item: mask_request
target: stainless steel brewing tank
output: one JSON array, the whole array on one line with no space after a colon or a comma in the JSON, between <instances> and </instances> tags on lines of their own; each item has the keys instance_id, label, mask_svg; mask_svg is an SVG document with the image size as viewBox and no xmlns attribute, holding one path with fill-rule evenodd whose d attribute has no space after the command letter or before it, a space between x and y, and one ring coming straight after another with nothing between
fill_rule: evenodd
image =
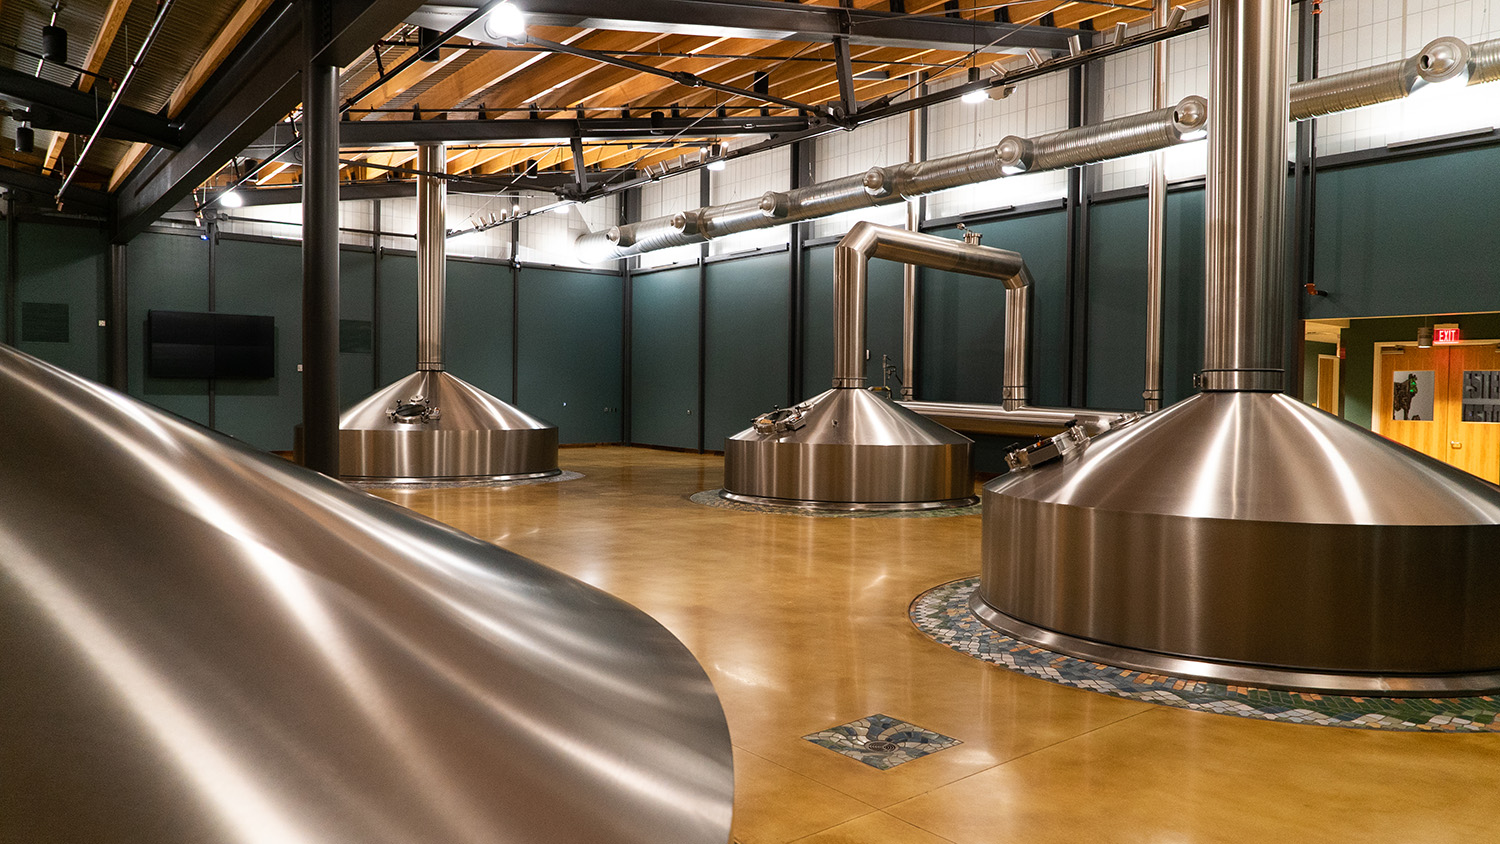
<instances>
[{"instance_id":1,"label":"stainless steel brewing tank","mask_svg":"<svg viewBox=\"0 0 1500 844\"><path fill-rule=\"evenodd\" d=\"M561 841L597 844L723 844L729 836L733 777L729 730L708 677L685 646L643 611L570 577L0 345L0 401L27 409L27 422L0 440L0 777L0 838L8 842L478 844Z\"/></svg>"},{"instance_id":2,"label":"stainless steel brewing tank","mask_svg":"<svg viewBox=\"0 0 1500 844\"><path fill-rule=\"evenodd\" d=\"M1204 393L1095 441L1081 458L1002 476L984 487L982 583L973 600L974 609L993 626L1044 646L1118 665L1252 684L1394 694L1489 690L1500 686L1500 499L1500 488L1279 393Z\"/></svg>"},{"instance_id":3,"label":"stainless steel brewing tank","mask_svg":"<svg viewBox=\"0 0 1500 844\"><path fill-rule=\"evenodd\" d=\"M725 440L725 497L735 500L823 509L921 509L963 505L975 502L970 465L971 440L907 409L885 397L860 388L834 388L795 407L762 418L777 424L757 424Z\"/></svg>"},{"instance_id":4,"label":"stainless steel brewing tank","mask_svg":"<svg viewBox=\"0 0 1500 844\"><path fill-rule=\"evenodd\" d=\"M347 410L340 419L340 477L350 480L417 481L439 479L479 479L512 480L557 475L557 427L523 412L443 370L423 370L395 382Z\"/></svg>"}]
</instances>

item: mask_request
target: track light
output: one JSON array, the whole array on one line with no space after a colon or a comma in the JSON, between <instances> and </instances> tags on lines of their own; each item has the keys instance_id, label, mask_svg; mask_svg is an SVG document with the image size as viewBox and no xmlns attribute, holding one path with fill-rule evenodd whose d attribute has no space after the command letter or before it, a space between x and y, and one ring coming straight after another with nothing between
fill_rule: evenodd
<instances>
[{"instance_id":1,"label":"track light","mask_svg":"<svg viewBox=\"0 0 1500 844\"><path fill-rule=\"evenodd\" d=\"M243 206L244 202L243 196L235 190L229 189L220 194L219 201L220 206L228 208L238 208Z\"/></svg>"},{"instance_id":2,"label":"track light","mask_svg":"<svg viewBox=\"0 0 1500 844\"><path fill-rule=\"evenodd\" d=\"M15 151L22 153L31 153L34 149L34 131L28 123L22 123L16 128L15 135Z\"/></svg>"},{"instance_id":3,"label":"track light","mask_svg":"<svg viewBox=\"0 0 1500 844\"><path fill-rule=\"evenodd\" d=\"M525 15L522 10L508 0L504 0L493 8L486 18L484 26L487 33L493 37L517 38L525 35L526 29Z\"/></svg>"},{"instance_id":4,"label":"track light","mask_svg":"<svg viewBox=\"0 0 1500 844\"><path fill-rule=\"evenodd\" d=\"M707 168L711 171L722 171L726 169L727 163L722 159L714 159L708 163Z\"/></svg>"},{"instance_id":5,"label":"track light","mask_svg":"<svg viewBox=\"0 0 1500 844\"><path fill-rule=\"evenodd\" d=\"M59 64L66 64L68 56L68 37L67 32L64 28L54 25L43 25L41 35L42 57L47 61Z\"/></svg>"},{"instance_id":6,"label":"track light","mask_svg":"<svg viewBox=\"0 0 1500 844\"><path fill-rule=\"evenodd\" d=\"M965 92L960 99L965 103L974 104L983 102L989 97L987 92L983 87ZM968 79L969 83L977 83L981 80L978 67L970 67L968 73Z\"/></svg>"},{"instance_id":7,"label":"track light","mask_svg":"<svg viewBox=\"0 0 1500 844\"><path fill-rule=\"evenodd\" d=\"M1433 345L1433 328L1426 326L1418 327L1417 334L1417 347L1422 349L1431 348Z\"/></svg>"}]
</instances>

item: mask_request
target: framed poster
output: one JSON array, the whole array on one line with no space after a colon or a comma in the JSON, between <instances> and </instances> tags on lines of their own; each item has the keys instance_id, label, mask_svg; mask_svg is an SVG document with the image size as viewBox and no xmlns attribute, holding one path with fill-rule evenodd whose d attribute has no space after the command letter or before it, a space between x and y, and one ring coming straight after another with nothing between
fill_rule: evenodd
<instances>
[{"instance_id":1,"label":"framed poster","mask_svg":"<svg viewBox=\"0 0 1500 844\"><path fill-rule=\"evenodd\" d=\"M1415 371L1395 371L1392 386L1393 392L1392 421L1432 421L1434 417L1435 372L1431 370L1419 370Z\"/></svg>"}]
</instances>

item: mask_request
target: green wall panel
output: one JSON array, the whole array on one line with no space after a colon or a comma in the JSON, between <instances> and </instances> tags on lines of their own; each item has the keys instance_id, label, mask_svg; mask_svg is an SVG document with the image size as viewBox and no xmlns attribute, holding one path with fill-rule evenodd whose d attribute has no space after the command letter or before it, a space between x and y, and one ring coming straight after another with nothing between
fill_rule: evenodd
<instances>
[{"instance_id":1,"label":"green wall panel","mask_svg":"<svg viewBox=\"0 0 1500 844\"><path fill-rule=\"evenodd\" d=\"M631 443L694 449L698 447L698 332L700 308L699 270L694 266L633 276L632 283L631 334Z\"/></svg>"},{"instance_id":2,"label":"green wall panel","mask_svg":"<svg viewBox=\"0 0 1500 844\"><path fill-rule=\"evenodd\" d=\"M1500 302L1500 201L1496 202L1496 173L1500 171L1500 146L1323 171L1318 174L1314 281L1330 296L1307 299L1307 318L1364 317L1485 310Z\"/></svg>"},{"instance_id":3,"label":"green wall panel","mask_svg":"<svg viewBox=\"0 0 1500 844\"><path fill-rule=\"evenodd\" d=\"M340 318L344 320L373 321L373 276L374 252L345 249L340 252ZM374 353L340 352L339 390L341 407L346 408L367 396L376 388Z\"/></svg>"},{"instance_id":4,"label":"green wall panel","mask_svg":"<svg viewBox=\"0 0 1500 844\"><path fill-rule=\"evenodd\" d=\"M1004 331L1004 286L996 280L923 269L920 283L919 378L915 392L921 400L999 403L1002 398ZM1032 403L1059 405L1066 401L1064 374L1064 306L1066 243L1066 215L1060 211L1017 217L973 226L983 235L982 244L1018 252L1024 257L1034 279L1032 340ZM937 234L955 238L960 234L951 229Z\"/></svg>"},{"instance_id":5,"label":"green wall panel","mask_svg":"<svg viewBox=\"0 0 1500 844\"><path fill-rule=\"evenodd\" d=\"M832 382L834 353L833 331L834 315L833 245L814 247L805 253L804 278L804 337L803 384L808 398L829 388ZM868 297L866 347L869 353L866 369L867 383L872 386L883 384L882 355L889 356L899 377L902 364L902 291L903 265L884 259L870 262ZM892 379L889 383L894 393L899 395L899 381Z\"/></svg>"},{"instance_id":6,"label":"green wall panel","mask_svg":"<svg viewBox=\"0 0 1500 844\"><path fill-rule=\"evenodd\" d=\"M1193 377L1202 368L1206 257L1204 192L1200 189L1169 193L1167 203L1167 240L1164 258L1164 284L1165 288L1163 378L1164 406L1185 399L1197 393L1193 385Z\"/></svg>"},{"instance_id":7,"label":"green wall panel","mask_svg":"<svg viewBox=\"0 0 1500 844\"><path fill-rule=\"evenodd\" d=\"M1143 198L1091 206L1086 399L1089 407L1133 410L1141 408L1145 379L1145 349L1147 233L1147 201Z\"/></svg>"},{"instance_id":8,"label":"green wall panel","mask_svg":"<svg viewBox=\"0 0 1500 844\"><path fill-rule=\"evenodd\" d=\"M623 388L622 369L623 280L618 276L526 267L521 270L519 286L519 389L515 402L520 408L558 425L560 443L614 443L624 441L621 408Z\"/></svg>"},{"instance_id":9,"label":"green wall panel","mask_svg":"<svg viewBox=\"0 0 1500 844\"><path fill-rule=\"evenodd\" d=\"M451 260L447 262L447 291L445 361L446 369L456 376L503 400L511 401L513 397L513 280L511 266Z\"/></svg>"},{"instance_id":10,"label":"green wall panel","mask_svg":"<svg viewBox=\"0 0 1500 844\"><path fill-rule=\"evenodd\" d=\"M273 316L275 323L275 377L268 379L215 379L215 428L262 450L292 450L295 426L302 421L302 375L297 368L302 359L301 293L302 289L302 251L300 245L242 241L222 238L216 248L216 312Z\"/></svg>"},{"instance_id":11,"label":"green wall panel","mask_svg":"<svg viewBox=\"0 0 1500 844\"><path fill-rule=\"evenodd\" d=\"M786 255L774 254L708 264L707 269L704 448L715 451L723 450L725 438L747 428L754 416L805 397L790 399L788 382L790 303ZM810 384L809 391L819 394L824 389Z\"/></svg>"},{"instance_id":12,"label":"green wall panel","mask_svg":"<svg viewBox=\"0 0 1500 844\"><path fill-rule=\"evenodd\" d=\"M149 378L146 374L146 323L148 310L206 311L208 307L208 243L195 236L147 233L135 237L127 246L128 370L129 394L206 426L208 419L208 385L206 380Z\"/></svg>"},{"instance_id":13,"label":"green wall panel","mask_svg":"<svg viewBox=\"0 0 1500 844\"><path fill-rule=\"evenodd\" d=\"M17 292L19 321L16 345L20 350L90 379L100 380L103 370L103 329L96 324L102 315L101 305L108 268L106 235L101 228L41 224L21 222L19 231ZM27 302L67 306L67 342L28 342L24 309Z\"/></svg>"},{"instance_id":14,"label":"green wall panel","mask_svg":"<svg viewBox=\"0 0 1500 844\"><path fill-rule=\"evenodd\" d=\"M414 372L416 368L417 302L417 264L413 255L392 255L387 253L380 260L380 285L378 293L380 306L379 344L377 349L379 380L383 386Z\"/></svg>"}]
</instances>

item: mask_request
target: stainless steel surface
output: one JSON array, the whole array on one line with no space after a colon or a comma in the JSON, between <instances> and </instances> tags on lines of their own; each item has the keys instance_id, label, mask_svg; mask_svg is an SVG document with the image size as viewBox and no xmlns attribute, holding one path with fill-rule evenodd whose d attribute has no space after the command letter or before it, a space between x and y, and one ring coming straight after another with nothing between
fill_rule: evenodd
<instances>
[{"instance_id":1,"label":"stainless steel surface","mask_svg":"<svg viewBox=\"0 0 1500 844\"><path fill-rule=\"evenodd\" d=\"M801 427L783 433L761 434L753 426L725 440L725 490L730 496L788 505L821 503L824 509L871 509L859 505L887 505L877 509L894 509L914 503L945 505L975 502L969 463L970 440L865 389L835 388L805 402Z\"/></svg>"},{"instance_id":2,"label":"stainless steel surface","mask_svg":"<svg viewBox=\"0 0 1500 844\"><path fill-rule=\"evenodd\" d=\"M1289 4L1283 1L1212 0L1210 27L1210 83L1214 105L1210 118L1206 204L1207 271L1204 369L1201 375L1203 390L1281 391L1283 381L1283 268L1286 177L1287 57L1289 46Z\"/></svg>"},{"instance_id":3,"label":"stainless steel surface","mask_svg":"<svg viewBox=\"0 0 1500 844\"><path fill-rule=\"evenodd\" d=\"M1029 338L1031 278L1023 258L1014 252L863 222L857 223L835 248L835 268L834 387L864 387L868 263L873 257L996 279L1006 286L1006 340L1003 367L1003 404L1014 410L1026 403L1030 345Z\"/></svg>"},{"instance_id":4,"label":"stainless steel surface","mask_svg":"<svg viewBox=\"0 0 1500 844\"><path fill-rule=\"evenodd\" d=\"M646 614L584 583L6 348L0 348L0 397L29 414L0 444L0 640L6 649L0 691L0 758L4 758L3 838L19 842L234 842L402 844L561 841L722 844L729 836L733 779L729 732L709 679L685 647Z\"/></svg>"},{"instance_id":5,"label":"stainless steel surface","mask_svg":"<svg viewBox=\"0 0 1500 844\"><path fill-rule=\"evenodd\" d=\"M1284 194L1286 0L1214 0L1211 33L1211 85L1216 105L1210 141L1205 387L1208 391L1134 425L1101 435L1078 457L1015 472L985 486L982 579L977 595L981 618L1024 639L1091 659L1230 682L1377 694L1493 691L1500 676L1500 564L1492 550L1500 540L1500 488L1279 393L1281 361L1281 222Z\"/></svg>"},{"instance_id":6,"label":"stainless steel surface","mask_svg":"<svg viewBox=\"0 0 1500 844\"><path fill-rule=\"evenodd\" d=\"M1072 422L1082 427L1091 436L1112 429L1122 417L1120 413L1082 409L1025 407L1010 410L998 405L944 402L902 401L902 406L953 430L965 433L990 434L1017 437L1038 437L1054 435L1061 432Z\"/></svg>"},{"instance_id":7,"label":"stainless steel surface","mask_svg":"<svg viewBox=\"0 0 1500 844\"><path fill-rule=\"evenodd\" d=\"M1415 56L1296 83L1291 86L1291 114L1293 120L1302 120L1404 98L1425 84L1441 82L1462 75L1470 75L1471 49L1465 42L1453 37L1442 37L1430 42Z\"/></svg>"},{"instance_id":8,"label":"stainless steel surface","mask_svg":"<svg viewBox=\"0 0 1500 844\"><path fill-rule=\"evenodd\" d=\"M916 367L916 312L918 293L918 275L916 266L906 263L903 268L902 303L902 361L900 398L909 401L915 399ZM926 112L919 109L908 112L908 164L913 164L918 160L920 143L925 122L920 116ZM909 199L906 203L906 229L915 232L920 230L920 204Z\"/></svg>"},{"instance_id":9,"label":"stainless steel surface","mask_svg":"<svg viewBox=\"0 0 1500 844\"><path fill-rule=\"evenodd\" d=\"M735 233L819 218L852 210L898 203L932 192L1022 173L1055 169L1148 151L1200 137L1206 122L1206 104L1201 97L1187 97L1177 106L1041 136L1033 141L1009 135L996 146L934 160L873 168L868 172L784 192L768 192L759 199L693 209L582 235L575 243L582 254L602 260L695 243Z\"/></svg>"},{"instance_id":10,"label":"stainless steel surface","mask_svg":"<svg viewBox=\"0 0 1500 844\"><path fill-rule=\"evenodd\" d=\"M1500 541L1500 488L1278 393L1205 393L1095 440L1082 459L1003 476L985 487L982 600L1002 614L1057 633L1116 647L1202 660L1327 673L1425 675L1500 671L1500 562L1492 551Z\"/></svg>"},{"instance_id":11,"label":"stainless steel surface","mask_svg":"<svg viewBox=\"0 0 1500 844\"><path fill-rule=\"evenodd\" d=\"M1365 694L1389 697L1421 697L1486 694L1500 689L1500 672L1484 672L1444 675L1344 674L1226 663L1197 658L1167 655L1119 647L1052 631L1018 620L996 610L975 594L970 597L970 609L988 626L1040 647L1113 666L1175 677L1187 677L1259 688L1277 688L1329 694Z\"/></svg>"},{"instance_id":12,"label":"stainless steel surface","mask_svg":"<svg viewBox=\"0 0 1500 844\"><path fill-rule=\"evenodd\" d=\"M1471 45L1469 76L1467 84L1471 85L1487 83L1500 80L1500 40L1491 40Z\"/></svg>"},{"instance_id":13,"label":"stainless steel surface","mask_svg":"<svg viewBox=\"0 0 1500 844\"><path fill-rule=\"evenodd\" d=\"M1163 398L1164 356L1163 316L1164 312L1164 249L1166 233L1166 195L1165 154L1161 150L1150 154L1147 202L1148 206L1145 380L1143 395L1143 408L1147 413L1160 410ZM1153 108L1162 108L1166 101L1166 87L1169 68L1168 50L1166 42L1158 42L1152 45L1153 56L1151 86ZM1170 0L1155 0L1153 22L1158 27L1166 26L1169 13Z\"/></svg>"},{"instance_id":14,"label":"stainless steel surface","mask_svg":"<svg viewBox=\"0 0 1500 844\"><path fill-rule=\"evenodd\" d=\"M446 293L446 180L421 174L417 179L418 341L417 370L443 370ZM442 144L420 144L418 148L418 169L424 172L446 172L446 147Z\"/></svg>"},{"instance_id":15,"label":"stainless steel surface","mask_svg":"<svg viewBox=\"0 0 1500 844\"><path fill-rule=\"evenodd\" d=\"M352 480L414 481L440 478L513 479L558 475L557 454L558 433L556 426L529 415L444 371L418 371L382 389L346 411L340 419L340 477Z\"/></svg>"}]
</instances>

